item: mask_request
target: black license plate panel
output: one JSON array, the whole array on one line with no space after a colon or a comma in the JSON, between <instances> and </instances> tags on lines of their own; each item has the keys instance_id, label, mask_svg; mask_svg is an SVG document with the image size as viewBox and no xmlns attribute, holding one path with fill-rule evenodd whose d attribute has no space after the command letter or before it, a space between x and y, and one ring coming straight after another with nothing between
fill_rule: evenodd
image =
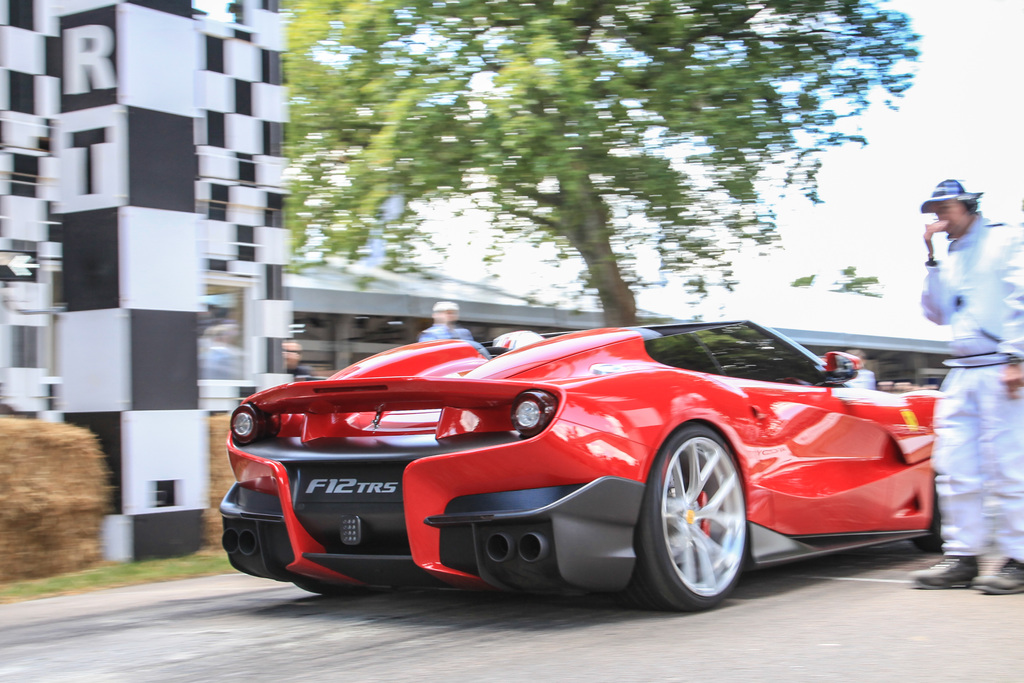
<instances>
[{"instance_id":1,"label":"black license plate panel","mask_svg":"<svg viewBox=\"0 0 1024 683\"><path fill-rule=\"evenodd\" d=\"M402 474L406 463L377 463L365 464L339 463L332 465L320 465L299 467L292 477L294 484L293 495L296 503L402 503Z\"/></svg>"}]
</instances>

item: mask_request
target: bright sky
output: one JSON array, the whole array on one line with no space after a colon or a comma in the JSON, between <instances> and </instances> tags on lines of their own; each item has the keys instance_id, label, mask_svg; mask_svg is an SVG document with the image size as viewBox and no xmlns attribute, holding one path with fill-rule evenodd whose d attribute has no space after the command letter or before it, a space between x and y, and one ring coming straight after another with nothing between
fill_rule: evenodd
<instances>
[{"instance_id":1,"label":"bright sky","mask_svg":"<svg viewBox=\"0 0 1024 683\"><path fill-rule=\"evenodd\" d=\"M889 0L887 6L910 15L915 31L922 35L916 81L895 112L879 105L851 123L869 140L866 147L850 146L826 153L820 179L821 206L796 198L776 207L783 248L764 258L742 253L735 259L741 286L736 297L716 297L699 308L706 318L715 318L724 301L730 307L755 293L778 292L780 301L793 292L788 283L799 277L818 273L817 288L830 289L844 267L857 266L858 274L878 276L884 286L883 295L915 316L925 254L921 238L925 221L919 208L938 182L946 178L959 178L969 191L983 191L982 211L987 217L1020 224L1024 197L1024 125L1020 116L1024 103L1024 40L1024 3L1019 0ZM520 246L509 251L514 265L498 272L497 284L515 293L534 291L541 282L553 287L570 275L539 266L536 252ZM473 236L469 225L444 220L441 235L457 247L470 243L461 257L449 259L446 269L462 280L482 279L488 274L480 258L485 236ZM669 286L663 292L651 291L638 297L643 308L679 317L691 317L694 309L681 307L678 288ZM197 5L219 12L226 2L202 0Z\"/></svg>"},{"instance_id":2,"label":"bright sky","mask_svg":"<svg viewBox=\"0 0 1024 683\"><path fill-rule=\"evenodd\" d=\"M1024 42L1024 3L1017 0L893 0L887 5L909 15L922 38L915 82L895 112L879 105L855 121L868 146L849 146L826 153L820 179L821 206L797 199L777 208L783 249L766 258L743 257L737 259L740 294L730 301L742 301L746 290L793 292L787 285L799 276L818 274L816 286L830 289L844 267L857 266L858 274L879 276L885 297L906 304L905 312L915 316L926 256L921 238L926 220L919 208L937 183L946 178L960 179L968 190L985 192L980 209L989 218L1020 224L1024 187L1024 127L1020 115L1024 101ZM671 291L641 296L643 306L684 318L687 312L672 309L678 299Z\"/></svg>"},{"instance_id":3,"label":"bright sky","mask_svg":"<svg viewBox=\"0 0 1024 683\"><path fill-rule=\"evenodd\" d=\"M232 16L228 14L226 10L229 0L193 0L193 6L203 10L209 13L211 18L221 21L230 21Z\"/></svg>"}]
</instances>

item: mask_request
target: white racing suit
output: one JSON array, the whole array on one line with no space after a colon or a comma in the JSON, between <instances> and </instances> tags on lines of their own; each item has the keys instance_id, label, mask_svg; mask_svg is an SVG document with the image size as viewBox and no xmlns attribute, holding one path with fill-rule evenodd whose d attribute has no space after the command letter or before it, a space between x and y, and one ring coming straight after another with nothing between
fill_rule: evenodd
<instances>
[{"instance_id":1,"label":"white racing suit","mask_svg":"<svg viewBox=\"0 0 1024 683\"><path fill-rule=\"evenodd\" d=\"M921 301L926 317L935 323L952 325L952 368L941 388L945 395L936 409L935 420L938 443L932 456L943 521L944 554L951 555L982 555L988 542L984 510L985 495L991 495L997 511L995 541L1002 555L1024 562L1024 390L1011 400L1000 376L1007 362L1024 357L1024 233L1020 228L990 223L979 214L965 236L950 243L948 258L937 266L929 266Z\"/></svg>"}]
</instances>

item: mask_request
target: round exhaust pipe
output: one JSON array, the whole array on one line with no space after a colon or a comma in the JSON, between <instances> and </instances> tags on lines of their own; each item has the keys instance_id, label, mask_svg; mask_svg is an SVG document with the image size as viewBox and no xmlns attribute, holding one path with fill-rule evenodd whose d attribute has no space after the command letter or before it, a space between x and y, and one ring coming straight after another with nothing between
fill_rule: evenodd
<instances>
[{"instance_id":1,"label":"round exhaust pipe","mask_svg":"<svg viewBox=\"0 0 1024 683\"><path fill-rule=\"evenodd\" d=\"M238 535L238 549L243 555L250 556L255 553L258 547L258 543L257 538L254 532L250 530L243 530Z\"/></svg>"},{"instance_id":2,"label":"round exhaust pipe","mask_svg":"<svg viewBox=\"0 0 1024 683\"><path fill-rule=\"evenodd\" d=\"M485 551L487 555L492 561L500 563L508 560L512 558L515 552L515 540L508 534L503 532L499 532L488 537L485 543Z\"/></svg>"},{"instance_id":3,"label":"round exhaust pipe","mask_svg":"<svg viewBox=\"0 0 1024 683\"><path fill-rule=\"evenodd\" d=\"M228 554L232 554L238 551L239 547L239 535L237 530L229 528L225 530L222 536L222 547Z\"/></svg>"},{"instance_id":4,"label":"round exhaust pipe","mask_svg":"<svg viewBox=\"0 0 1024 683\"><path fill-rule=\"evenodd\" d=\"M535 532L528 532L521 537L519 543L519 557L526 562L531 563L539 561L547 558L550 552L550 544L545 535Z\"/></svg>"}]
</instances>

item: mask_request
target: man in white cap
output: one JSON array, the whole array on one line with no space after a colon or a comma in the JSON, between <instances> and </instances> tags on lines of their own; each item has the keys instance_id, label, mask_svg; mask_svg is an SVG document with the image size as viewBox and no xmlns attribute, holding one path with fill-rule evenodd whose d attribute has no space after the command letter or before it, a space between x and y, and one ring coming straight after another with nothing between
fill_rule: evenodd
<instances>
[{"instance_id":1,"label":"man in white cap","mask_svg":"<svg viewBox=\"0 0 1024 683\"><path fill-rule=\"evenodd\" d=\"M458 339L473 342L473 336L469 330L455 325L459 318L460 309L457 303L449 301L441 301L434 304L432 315L435 324L420 333L418 341L424 341L450 339Z\"/></svg>"},{"instance_id":2,"label":"man in white cap","mask_svg":"<svg viewBox=\"0 0 1024 683\"><path fill-rule=\"evenodd\" d=\"M952 368L942 386L944 397L935 409L937 444L932 458L942 518L943 560L933 568L913 573L914 584L920 588L976 587L987 593L1002 594L1024 592L1024 374L1024 238L1021 229L987 221L977 210L980 193L968 193L957 180L945 180L937 186L931 198L922 204L922 213L935 213L939 219L927 226L924 235L928 256L922 304L926 317L939 325L951 324L953 357L945 363ZM992 575L979 576L978 558L987 546L984 500L989 493L997 506L996 546L1007 561ZM936 258L932 239L941 232L949 238L948 256L940 263Z\"/></svg>"}]
</instances>

